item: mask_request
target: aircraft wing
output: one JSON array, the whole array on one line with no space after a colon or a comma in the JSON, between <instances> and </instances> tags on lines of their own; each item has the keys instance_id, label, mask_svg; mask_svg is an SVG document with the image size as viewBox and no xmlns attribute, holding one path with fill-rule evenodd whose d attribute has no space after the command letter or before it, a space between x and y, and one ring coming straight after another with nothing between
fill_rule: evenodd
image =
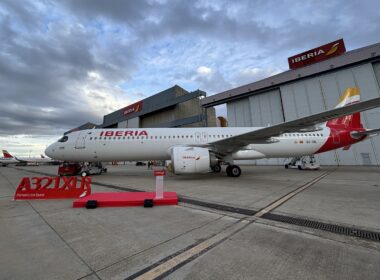
<instances>
[{"instance_id":1,"label":"aircraft wing","mask_svg":"<svg viewBox=\"0 0 380 280\"><path fill-rule=\"evenodd\" d=\"M18 158L19 157L15 157L13 158L19 162L28 162L26 160Z\"/></svg>"},{"instance_id":2,"label":"aircraft wing","mask_svg":"<svg viewBox=\"0 0 380 280\"><path fill-rule=\"evenodd\" d=\"M256 144L273 143L272 137L278 136L284 133L315 131L319 129L315 125L347 115L379 107L380 105L380 97L377 98L334 109L286 122L263 128L228 138L209 143L210 146L213 146L216 151L223 154L234 152L249 144Z\"/></svg>"}]
</instances>

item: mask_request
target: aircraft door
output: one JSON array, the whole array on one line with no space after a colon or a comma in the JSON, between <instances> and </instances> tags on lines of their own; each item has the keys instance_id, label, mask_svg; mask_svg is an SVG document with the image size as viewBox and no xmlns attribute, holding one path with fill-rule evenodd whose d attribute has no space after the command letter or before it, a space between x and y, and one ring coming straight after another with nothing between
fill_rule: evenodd
<instances>
[{"instance_id":1,"label":"aircraft door","mask_svg":"<svg viewBox=\"0 0 380 280\"><path fill-rule=\"evenodd\" d=\"M85 147L85 142L87 135L87 131L81 131L78 135L75 145L75 148L78 149L84 149Z\"/></svg>"},{"instance_id":2,"label":"aircraft door","mask_svg":"<svg viewBox=\"0 0 380 280\"><path fill-rule=\"evenodd\" d=\"M202 142L207 143L208 141L208 136L207 132L202 132Z\"/></svg>"},{"instance_id":3,"label":"aircraft door","mask_svg":"<svg viewBox=\"0 0 380 280\"><path fill-rule=\"evenodd\" d=\"M196 142L199 143L201 142L201 133L200 132L196 132L195 135Z\"/></svg>"},{"instance_id":4,"label":"aircraft door","mask_svg":"<svg viewBox=\"0 0 380 280\"><path fill-rule=\"evenodd\" d=\"M197 143L207 143L208 136L207 132L196 132L195 134L195 138Z\"/></svg>"}]
</instances>

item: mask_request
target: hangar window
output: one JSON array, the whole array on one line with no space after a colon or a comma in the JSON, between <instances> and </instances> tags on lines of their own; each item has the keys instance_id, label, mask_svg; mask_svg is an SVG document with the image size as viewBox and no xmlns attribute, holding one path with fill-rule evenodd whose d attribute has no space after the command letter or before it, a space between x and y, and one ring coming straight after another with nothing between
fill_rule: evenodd
<instances>
[{"instance_id":1,"label":"hangar window","mask_svg":"<svg viewBox=\"0 0 380 280\"><path fill-rule=\"evenodd\" d=\"M57 141L59 142L66 142L68 140L68 136L64 136Z\"/></svg>"}]
</instances>

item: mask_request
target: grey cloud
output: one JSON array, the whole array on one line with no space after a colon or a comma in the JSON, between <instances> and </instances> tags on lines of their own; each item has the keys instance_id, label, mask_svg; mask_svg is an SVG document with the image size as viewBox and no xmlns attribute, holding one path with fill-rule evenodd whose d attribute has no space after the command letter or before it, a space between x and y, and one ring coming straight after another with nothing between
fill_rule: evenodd
<instances>
[{"instance_id":1,"label":"grey cloud","mask_svg":"<svg viewBox=\"0 0 380 280\"><path fill-rule=\"evenodd\" d=\"M67 130L88 121L99 123L102 115L109 112L92 112L79 89L87 82L88 72L95 71L111 84L129 80L137 67L141 51L163 40L174 42L180 38L186 37L186 42L196 45L200 40L209 42L209 48L197 58L198 63L208 56L208 52L213 53L213 63L191 65L193 57L186 58L187 52L179 62L175 56L168 69L176 63L185 63L187 68L180 73L174 73L169 79L174 80L194 81L198 87L211 93L222 91L240 83L251 82L248 77L237 75L240 65L234 60L244 49L244 60L249 61L244 67L265 67L279 57L286 62L286 57L315 46L342 37L352 46L358 47L379 41L378 28L380 21L377 2L351 2L343 1L320 3L313 1L292 2L284 1L169 1L135 1L71 0L60 2L46 1L38 2L5 0L0 3L0 89L2 100L0 107L0 134L49 134L49 129ZM214 71L210 76L198 76L192 71L202 65L210 66ZM121 36L102 30L102 24L116 23L121 32ZM147 79L146 84L161 86L162 82L158 79ZM105 97L93 91L92 97L100 101ZM235 44L228 50L221 50L231 42ZM48 11L59 11L51 19ZM233 69L228 75L220 69ZM157 77L165 77L166 73L153 74ZM52 108L52 111L41 111L41 108ZM219 52L212 51L217 47ZM193 51L192 56L198 55Z\"/></svg>"},{"instance_id":2,"label":"grey cloud","mask_svg":"<svg viewBox=\"0 0 380 280\"><path fill-rule=\"evenodd\" d=\"M128 79L130 70L135 67L133 55L124 43L112 42L112 50L103 50L102 46L98 46L97 35L93 30L83 28L77 24L61 20L54 22L47 21L44 29L37 28L34 32L24 31L24 26L32 21L39 26L46 16L33 6L26 3L27 8L18 7L15 3L6 2L0 3L0 26L2 42L0 46L0 90L2 98L0 105L0 135L29 134L41 134L60 133L88 121L100 123L102 115L109 112L93 112L86 106L87 102L82 95L81 88L88 78L88 72L95 71L99 73L109 81L116 81L122 79ZM92 96L100 101L99 96ZM18 15L14 19L10 20L14 15Z\"/></svg>"},{"instance_id":3,"label":"grey cloud","mask_svg":"<svg viewBox=\"0 0 380 280\"><path fill-rule=\"evenodd\" d=\"M197 82L197 83L201 89L207 91L210 95L215 93L224 91L230 88L231 88L231 84L225 80L224 76L218 71L213 70L210 74L204 75L196 74L193 78L193 80Z\"/></svg>"}]
</instances>

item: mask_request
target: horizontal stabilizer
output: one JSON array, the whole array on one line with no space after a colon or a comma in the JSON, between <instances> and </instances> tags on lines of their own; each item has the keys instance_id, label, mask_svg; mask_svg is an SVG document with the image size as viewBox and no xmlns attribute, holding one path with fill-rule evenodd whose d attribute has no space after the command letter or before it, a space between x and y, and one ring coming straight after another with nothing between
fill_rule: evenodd
<instances>
[{"instance_id":1,"label":"horizontal stabilizer","mask_svg":"<svg viewBox=\"0 0 380 280\"><path fill-rule=\"evenodd\" d=\"M351 135L353 138L359 138L363 136L374 136L380 133L380 128L376 128L378 129L370 129L365 131L359 132L352 132Z\"/></svg>"}]
</instances>

